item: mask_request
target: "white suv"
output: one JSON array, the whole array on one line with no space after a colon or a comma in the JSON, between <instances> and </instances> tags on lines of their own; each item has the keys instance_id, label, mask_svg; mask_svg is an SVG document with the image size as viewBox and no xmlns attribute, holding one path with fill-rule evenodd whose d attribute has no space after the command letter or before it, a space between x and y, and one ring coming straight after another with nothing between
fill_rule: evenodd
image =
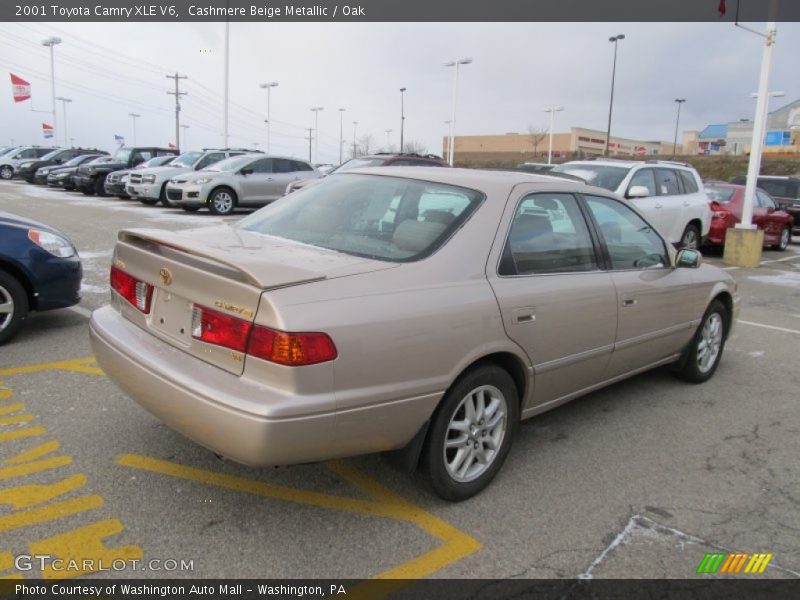
<instances>
[{"instance_id":1,"label":"white suv","mask_svg":"<svg viewBox=\"0 0 800 600\"><path fill-rule=\"evenodd\" d=\"M707 196L698 173L688 164L669 161L628 161L613 159L588 160L568 162L557 166L552 171L580 177L590 184L613 191L634 203L669 241L681 247L698 248L703 237L708 234L712 216Z\"/></svg>"}]
</instances>

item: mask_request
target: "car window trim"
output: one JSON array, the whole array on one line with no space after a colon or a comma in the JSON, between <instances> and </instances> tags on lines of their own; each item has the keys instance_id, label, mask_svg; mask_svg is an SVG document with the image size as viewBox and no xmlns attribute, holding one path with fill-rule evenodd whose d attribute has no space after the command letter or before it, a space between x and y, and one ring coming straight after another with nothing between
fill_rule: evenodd
<instances>
[{"instance_id":1,"label":"car window trim","mask_svg":"<svg viewBox=\"0 0 800 600\"><path fill-rule=\"evenodd\" d=\"M598 239L591 223L587 222L587 210L582 204L582 199L579 193L574 191L554 190L536 190L524 192L515 203L503 240L495 267L495 275L500 278L540 277L544 276L573 275L606 272L605 265L606 257L601 253L598 244ZM500 267L508 246L510 233L517 211L524 200L531 196L542 194L563 194L573 196L589 232L595 257L596 269L585 271L568 271L549 273L527 273L523 274L517 273L506 275L500 273ZM514 267L516 272L516 263Z\"/></svg>"}]
</instances>

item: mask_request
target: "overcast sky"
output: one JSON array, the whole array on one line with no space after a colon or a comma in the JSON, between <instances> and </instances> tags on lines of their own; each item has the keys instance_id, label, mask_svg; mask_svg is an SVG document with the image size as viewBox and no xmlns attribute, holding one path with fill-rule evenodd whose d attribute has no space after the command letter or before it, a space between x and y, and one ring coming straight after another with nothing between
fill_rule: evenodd
<instances>
[{"instance_id":1,"label":"overcast sky","mask_svg":"<svg viewBox=\"0 0 800 600\"><path fill-rule=\"evenodd\" d=\"M556 132L566 132L572 126L606 129L613 48L607 37L621 32L627 37L620 42L612 134L641 139L672 140L675 122L675 97L684 98L680 130L704 128L707 124L753 117L755 105L749 94L757 89L763 39L726 23L674 24L631 23L343 24L232 23L231 28L231 146L265 145L266 95L259 82L279 81L272 94L272 153L308 157L307 127L313 127L312 106L320 106L319 162L338 162L339 108L344 108L344 140L352 145L353 121L359 121L358 134L371 133L375 149L386 145L386 129L392 129L391 143L398 145L400 122L400 87L406 87L406 139L420 141L428 151L439 153L451 108L454 72L442 63L460 57L473 57L473 64L461 68L458 96L457 134L499 134L548 125L543 108L556 104L566 109L556 117ZM0 143L43 143L41 123L51 116L30 110L50 110L49 51L39 43L46 35L59 35L64 42L56 47L56 94L74 100L68 107L68 135L78 144L114 149L114 133L133 143L132 112L137 113L137 143L163 145L174 141L174 98L165 93L174 84L164 76L176 70L185 75L182 122L189 125L187 149L222 145L223 24L58 23L51 25L2 23L0 27L0 67L32 82L33 102L13 103L8 75L6 92L0 95ZM797 59L800 55L800 22L779 25L770 89L786 91L786 97L772 101L772 109L800 97Z\"/></svg>"}]
</instances>

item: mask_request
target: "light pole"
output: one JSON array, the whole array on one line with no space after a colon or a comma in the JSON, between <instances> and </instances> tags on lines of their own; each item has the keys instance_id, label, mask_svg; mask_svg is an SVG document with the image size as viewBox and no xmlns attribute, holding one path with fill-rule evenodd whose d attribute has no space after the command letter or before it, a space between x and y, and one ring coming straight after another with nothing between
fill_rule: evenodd
<instances>
[{"instance_id":1,"label":"light pole","mask_svg":"<svg viewBox=\"0 0 800 600\"><path fill-rule=\"evenodd\" d=\"M450 124L449 149L449 157L448 161L450 166L453 166L454 160L454 143L456 119L456 108L458 84L459 65L466 65L472 63L472 58L464 58L462 59L448 62L443 64L446 67L455 67L454 78L453 100L452 105L452 111Z\"/></svg>"},{"instance_id":2,"label":"light pole","mask_svg":"<svg viewBox=\"0 0 800 600\"><path fill-rule=\"evenodd\" d=\"M136 119L140 117L142 115L134 113L129 113L129 116L131 116L133 120L133 144L135 147L137 143L136 140Z\"/></svg>"},{"instance_id":3,"label":"light pole","mask_svg":"<svg viewBox=\"0 0 800 600\"><path fill-rule=\"evenodd\" d=\"M354 159L357 155L357 151L356 136L357 125L360 123L357 121L353 121L353 157Z\"/></svg>"},{"instance_id":4,"label":"light pole","mask_svg":"<svg viewBox=\"0 0 800 600\"><path fill-rule=\"evenodd\" d=\"M609 112L606 141L604 155L608 157L609 151L610 137L613 106L616 67L617 57L618 41L625 39L625 34L619 34L608 39L614 44L614 53L612 73L611 88Z\"/></svg>"},{"instance_id":5,"label":"light pole","mask_svg":"<svg viewBox=\"0 0 800 600\"><path fill-rule=\"evenodd\" d=\"M270 136L271 118L270 114L271 108L271 88L279 86L278 82L270 82L266 83L261 83L259 88L266 89L267 93L267 119L266 117L267 132L266 153L269 154L270 152Z\"/></svg>"},{"instance_id":6,"label":"light pole","mask_svg":"<svg viewBox=\"0 0 800 600\"><path fill-rule=\"evenodd\" d=\"M339 164L342 164L343 156L342 158L344 140L343 137L343 114L346 110L343 108L339 108L340 120L340 125L339 148Z\"/></svg>"},{"instance_id":7,"label":"light pole","mask_svg":"<svg viewBox=\"0 0 800 600\"><path fill-rule=\"evenodd\" d=\"M450 151L449 152L450 144L450 127L451 121L447 120L443 122L446 126L446 135L445 137L447 141L446 150L443 154L445 158L449 157Z\"/></svg>"},{"instance_id":8,"label":"light pole","mask_svg":"<svg viewBox=\"0 0 800 600\"><path fill-rule=\"evenodd\" d=\"M318 164L318 116L320 111L324 110L324 107L312 107L310 110L314 113L315 117L314 138L314 162Z\"/></svg>"},{"instance_id":9,"label":"light pole","mask_svg":"<svg viewBox=\"0 0 800 600\"><path fill-rule=\"evenodd\" d=\"M51 81L52 114L53 118L54 135L58 134L56 107L55 77L54 70L54 47L62 42L61 38L54 36L50 36L41 42L43 46L49 47L50 51Z\"/></svg>"},{"instance_id":10,"label":"light pole","mask_svg":"<svg viewBox=\"0 0 800 600\"><path fill-rule=\"evenodd\" d=\"M183 130L183 140L185 148L189 149L187 138L188 140L186 131L190 126L186 124L183 124L180 126Z\"/></svg>"},{"instance_id":11,"label":"light pole","mask_svg":"<svg viewBox=\"0 0 800 600\"><path fill-rule=\"evenodd\" d=\"M391 129L387 129L385 130L387 143L386 146L387 146L386 151L389 152L390 150L390 134L391 134L393 130Z\"/></svg>"},{"instance_id":12,"label":"light pole","mask_svg":"<svg viewBox=\"0 0 800 600\"><path fill-rule=\"evenodd\" d=\"M680 116L681 106L686 100L685 98L677 98L674 100L677 104L677 112L675 132L673 148L673 160L676 156L677 146L677 142L679 127Z\"/></svg>"},{"instance_id":13,"label":"light pole","mask_svg":"<svg viewBox=\"0 0 800 600\"><path fill-rule=\"evenodd\" d=\"M404 112L404 93L407 88L404 87L400 88L401 98L401 117L400 140L400 153L402 154L404 150L404 123L405 119Z\"/></svg>"},{"instance_id":14,"label":"light pole","mask_svg":"<svg viewBox=\"0 0 800 600\"><path fill-rule=\"evenodd\" d=\"M562 107L551 107L543 110L545 111L543 112L550 113L549 137L548 158L548 164L551 164L552 159L553 143L553 138L554 116L555 112L560 112L565 109Z\"/></svg>"},{"instance_id":15,"label":"light pole","mask_svg":"<svg viewBox=\"0 0 800 600\"><path fill-rule=\"evenodd\" d=\"M229 42L230 23L227 19L225 23L224 48L224 91L223 102L224 106L223 111L223 145L226 150L229 146L229 51L230 47ZM226 1L226 8L230 4Z\"/></svg>"},{"instance_id":16,"label":"light pole","mask_svg":"<svg viewBox=\"0 0 800 600\"><path fill-rule=\"evenodd\" d=\"M69 140L68 135L67 124L67 120L66 107L67 103L71 103L72 101L71 99L63 97L57 97L56 100L60 100L62 103L62 111L64 118L64 142L67 147Z\"/></svg>"}]
</instances>

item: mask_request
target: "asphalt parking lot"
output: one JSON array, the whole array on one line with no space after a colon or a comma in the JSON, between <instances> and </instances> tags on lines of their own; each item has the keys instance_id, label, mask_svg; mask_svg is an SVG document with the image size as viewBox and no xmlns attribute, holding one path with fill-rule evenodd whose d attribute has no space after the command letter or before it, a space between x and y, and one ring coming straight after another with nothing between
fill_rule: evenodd
<instances>
[{"instance_id":1,"label":"asphalt parking lot","mask_svg":"<svg viewBox=\"0 0 800 600\"><path fill-rule=\"evenodd\" d=\"M422 480L399 473L376 456L262 471L223 461L171 431L122 394L93 363L86 329L89 312L107 302L110 252L119 228L139 226L179 229L237 219L144 206L139 203L50 190L16 181L0 183L0 209L46 222L67 233L79 249L85 269L83 299L79 307L33 316L15 341L0 349L0 576L53 576L53 572L19 571L13 557L32 553L93 560L138 559L148 570L122 572L125 577L423 578L573 578L691 578L707 551L775 554L762 577L800 577L800 409L800 243L783 252L765 251L759 269L732 269L743 296L742 314L714 379L699 387L676 380L665 369L638 376L523 423L503 472L483 494L460 504L446 504L427 490ZM191 569L166 571L171 562L191 562ZM713 253L706 260L722 266L721 256Z\"/></svg>"}]
</instances>

